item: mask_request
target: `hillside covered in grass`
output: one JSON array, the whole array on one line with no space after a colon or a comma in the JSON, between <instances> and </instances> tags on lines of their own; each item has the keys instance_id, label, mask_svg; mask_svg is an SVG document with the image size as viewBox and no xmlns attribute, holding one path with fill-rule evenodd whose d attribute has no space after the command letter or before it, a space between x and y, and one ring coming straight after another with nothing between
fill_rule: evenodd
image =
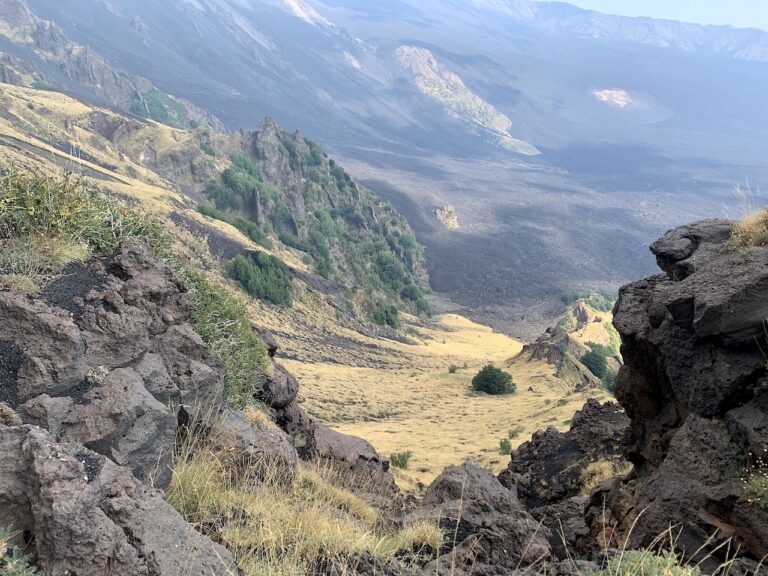
<instances>
[{"instance_id":1,"label":"hillside covered in grass","mask_svg":"<svg viewBox=\"0 0 768 576\"><path fill-rule=\"evenodd\" d=\"M405 220L389 205L355 182L334 160L327 157L318 146L297 133L289 134L267 119L259 131L222 135L205 128L183 130L125 115L48 90L0 85L0 99L6 111L0 119L0 158L7 162L75 172L95 187L112 195L130 198L160 217L166 227L185 231L178 238L191 234L204 243L183 241L196 258L208 258L252 296L283 308L295 303L306 286L332 300L339 312L353 320L371 321L391 329L400 326L399 311L428 314L422 250Z\"/></svg>"}]
</instances>

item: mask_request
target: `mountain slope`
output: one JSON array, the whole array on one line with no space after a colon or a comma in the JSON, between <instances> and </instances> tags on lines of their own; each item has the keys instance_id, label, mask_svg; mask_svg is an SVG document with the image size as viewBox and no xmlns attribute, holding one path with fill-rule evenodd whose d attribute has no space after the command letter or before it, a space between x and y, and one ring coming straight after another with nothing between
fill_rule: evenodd
<instances>
[{"instance_id":1,"label":"mountain slope","mask_svg":"<svg viewBox=\"0 0 768 576\"><path fill-rule=\"evenodd\" d=\"M73 43L61 28L52 22L41 19L31 11L23 0L1 0L0 5L0 34L5 40L0 46L18 53L21 57L0 52L5 68L14 72L4 75L4 81L25 86L61 87L93 96L122 110L153 119L178 127L206 124L218 130L224 129L222 125L209 113L186 100L176 98L159 90L148 80L140 76L131 76L116 68L86 44ZM47 69L46 73L39 72L40 68Z\"/></svg>"},{"instance_id":2,"label":"mountain slope","mask_svg":"<svg viewBox=\"0 0 768 576\"><path fill-rule=\"evenodd\" d=\"M765 190L768 118L762 96L768 89L765 61L735 57L737 45L757 55L763 34L747 31L615 18L560 5L523 1L402 0L384 3L355 0L302 1L172 0L160 3L147 0L25 0L37 17L54 22L74 42L96 52L128 74L149 79L160 90L188 100L218 116L230 129L256 128L267 114L283 126L296 127L341 159L352 175L395 205L408 219L425 247L432 289L448 296L448 310L472 314L475 319L533 338L561 312L561 294L580 289L613 291L623 282L651 271L654 264L643 245L679 222L736 211L731 193L734 184L748 178L755 190ZM397 52L402 46L433 57L432 83L402 64ZM434 220L435 209L454 205L462 229L447 231ZM23 60L29 48L7 41L0 48ZM40 71L50 76L50 63L41 63ZM542 153L534 157L517 154L534 149Z\"/></svg>"},{"instance_id":3,"label":"mountain slope","mask_svg":"<svg viewBox=\"0 0 768 576\"><path fill-rule=\"evenodd\" d=\"M421 251L408 226L399 214L349 177L332 159L328 159L316 144L307 142L299 134L288 135L267 119L259 132L222 135L203 130L185 131L123 115L54 92L0 85L0 98L4 111L0 120L0 157L14 162L70 169L113 193L137 198L146 209L169 218L171 224L205 236L210 253L226 262L249 253L269 252L282 259L297 282L320 292L354 323L356 317L371 316L383 323L396 324L397 312L392 302L426 311L427 306L420 285L425 281ZM212 191L217 188L239 196L230 203ZM217 203L224 212L207 210L200 214L201 203ZM242 171L244 158L252 176Z\"/></svg>"}]
</instances>

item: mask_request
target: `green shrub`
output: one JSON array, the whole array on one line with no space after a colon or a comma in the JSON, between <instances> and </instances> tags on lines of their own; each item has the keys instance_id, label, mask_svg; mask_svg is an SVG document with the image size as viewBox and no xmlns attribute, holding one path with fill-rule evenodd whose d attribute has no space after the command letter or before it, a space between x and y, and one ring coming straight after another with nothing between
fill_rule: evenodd
<instances>
[{"instance_id":1,"label":"green shrub","mask_svg":"<svg viewBox=\"0 0 768 576\"><path fill-rule=\"evenodd\" d=\"M400 295L403 300L413 302L415 310L418 315L423 313L429 315L431 314L431 309L423 290L421 287L415 284L407 284L401 291Z\"/></svg>"},{"instance_id":2,"label":"green shrub","mask_svg":"<svg viewBox=\"0 0 768 576\"><path fill-rule=\"evenodd\" d=\"M484 392L488 394L495 395L511 394L517 390L510 374L496 367L492 364L488 364L480 370L478 374L472 379L472 387L475 391Z\"/></svg>"},{"instance_id":3,"label":"green shrub","mask_svg":"<svg viewBox=\"0 0 768 576\"><path fill-rule=\"evenodd\" d=\"M292 306L292 279L288 270L284 263L275 257L261 252L244 255L239 255L232 260L228 267L228 274L252 297L280 306Z\"/></svg>"},{"instance_id":4,"label":"green shrub","mask_svg":"<svg viewBox=\"0 0 768 576\"><path fill-rule=\"evenodd\" d=\"M390 456L390 462L392 466L401 469L406 469L409 467L410 461L413 455L412 451L405 451L401 452L395 453Z\"/></svg>"},{"instance_id":5,"label":"green shrub","mask_svg":"<svg viewBox=\"0 0 768 576\"><path fill-rule=\"evenodd\" d=\"M32 566L30 558L21 548L11 543L11 539L16 535L9 528L0 528L0 573L4 576L37 576L41 574L36 568Z\"/></svg>"},{"instance_id":6,"label":"green shrub","mask_svg":"<svg viewBox=\"0 0 768 576\"><path fill-rule=\"evenodd\" d=\"M131 209L87 186L81 178L70 174L52 176L34 169L21 170L14 167L0 167L0 239L40 237L84 245L96 253L112 254L122 240L132 236L149 238L155 246L161 241L162 233L158 224L136 210Z\"/></svg>"},{"instance_id":7,"label":"green shrub","mask_svg":"<svg viewBox=\"0 0 768 576\"><path fill-rule=\"evenodd\" d=\"M522 432L525 429L521 426L515 426L515 427L509 430L508 432L508 436L510 439L514 439L518 437Z\"/></svg>"},{"instance_id":8,"label":"green shrub","mask_svg":"<svg viewBox=\"0 0 768 576\"><path fill-rule=\"evenodd\" d=\"M399 318L399 313L397 307L393 302L380 299L374 302L371 317L374 323L384 326L389 326L393 328L399 328L401 324Z\"/></svg>"},{"instance_id":9,"label":"green shrub","mask_svg":"<svg viewBox=\"0 0 768 576\"><path fill-rule=\"evenodd\" d=\"M580 360L596 377L602 380L608 372L608 366L606 357L598 351L593 349L582 356Z\"/></svg>"},{"instance_id":10,"label":"green shrub","mask_svg":"<svg viewBox=\"0 0 768 576\"><path fill-rule=\"evenodd\" d=\"M499 453L502 455L510 455L512 452L512 444L508 438L502 438L499 443L500 443Z\"/></svg>"},{"instance_id":11,"label":"green shrub","mask_svg":"<svg viewBox=\"0 0 768 576\"><path fill-rule=\"evenodd\" d=\"M456 373L458 370L458 366L454 365L456 364L451 364L450 366L449 364L448 371L451 375L452 374Z\"/></svg>"}]
</instances>

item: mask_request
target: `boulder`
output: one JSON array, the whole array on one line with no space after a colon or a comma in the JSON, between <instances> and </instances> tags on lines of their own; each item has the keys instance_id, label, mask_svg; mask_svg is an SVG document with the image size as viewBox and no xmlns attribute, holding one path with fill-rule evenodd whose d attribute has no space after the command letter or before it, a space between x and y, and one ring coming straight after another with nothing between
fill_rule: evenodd
<instances>
[{"instance_id":1,"label":"boulder","mask_svg":"<svg viewBox=\"0 0 768 576\"><path fill-rule=\"evenodd\" d=\"M526 512L513 492L502 486L492 474L470 460L460 466L449 467L428 487L420 507L410 515L410 520L427 518L438 520L447 533L447 543L439 558L426 566L425 571L429 574L483 575L508 574L518 569L545 565L550 559L551 553L548 541L549 531Z\"/></svg>"},{"instance_id":2,"label":"boulder","mask_svg":"<svg viewBox=\"0 0 768 576\"><path fill-rule=\"evenodd\" d=\"M223 385L222 366L187 322L192 310L181 281L170 267L156 261L145 243L131 238L122 243L115 257L73 264L37 298L0 291L0 399L16 410L24 422L46 428L60 441L79 443L131 469L138 478L163 488L170 480L170 467L180 405L205 412L217 410L222 401Z\"/></svg>"},{"instance_id":3,"label":"boulder","mask_svg":"<svg viewBox=\"0 0 768 576\"><path fill-rule=\"evenodd\" d=\"M371 444L360 438L338 432L308 415L295 399L287 406L277 411L277 423L291 437L299 455L302 459L315 461L334 470L346 486L358 494L364 494L370 499L386 508L395 509L400 504L399 490L389 469L389 461L378 454Z\"/></svg>"},{"instance_id":4,"label":"boulder","mask_svg":"<svg viewBox=\"0 0 768 576\"><path fill-rule=\"evenodd\" d=\"M179 574L202 576L213 574L238 574L230 552L197 532L163 500L162 494L146 487L126 469L115 464L107 458L76 444L57 443L45 430L32 426L0 427L0 526L13 526L26 541L18 543L34 553L37 564L45 574L76 574L80 576L175 576Z\"/></svg>"},{"instance_id":5,"label":"boulder","mask_svg":"<svg viewBox=\"0 0 768 576\"><path fill-rule=\"evenodd\" d=\"M628 538L632 546L646 546L671 524L679 526L678 545L691 555L715 532L719 533L701 553L708 553L724 538L733 538L732 546L758 559L768 554L768 516L760 507L761 497L750 493L750 479L765 475L768 452L768 399L765 319L768 315L768 248L760 247L731 251L727 246L732 226L731 222L710 220L672 230L651 246L664 273L621 288L613 319L622 340L622 352L625 362L615 380L616 397L631 419L627 440L627 457L635 464L636 477L612 484L594 493L589 518L594 533L604 532L607 524L617 540Z\"/></svg>"},{"instance_id":6,"label":"boulder","mask_svg":"<svg viewBox=\"0 0 768 576\"><path fill-rule=\"evenodd\" d=\"M563 433L552 427L535 433L530 441L524 443L512 453L509 465L499 476L501 483L511 489L516 489L519 499L530 509L554 504L578 495L583 487L582 472L592 462L604 459L617 462L623 458L623 439L629 420L617 404L609 402L602 404L590 398L580 411L575 412L569 431Z\"/></svg>"},{"instance_id":7,"label":"boulder","mask_svg":"<svg viewBox=\"0 0 768 576\"><path fill-rule=\"evenodd\" d=\"M296 450L288 435L274 424L252 422L240 412L227 409L216 418L208 436L214 451L233 465L232 470L245 471L253 466L276 465L286 469L286 475L299 463Z\"/></svg>"}]
</instances>

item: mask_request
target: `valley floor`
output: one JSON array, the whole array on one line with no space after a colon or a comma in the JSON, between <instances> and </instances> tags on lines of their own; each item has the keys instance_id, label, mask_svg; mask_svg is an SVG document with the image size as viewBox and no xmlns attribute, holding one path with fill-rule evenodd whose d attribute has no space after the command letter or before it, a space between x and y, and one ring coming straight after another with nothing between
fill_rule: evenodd
<instances>
[{"instance_id":1,"label":"valley floor","mask_svg":"<svg viewBox=\"0 0 768 576\"><path fill-rule=\"evenodd\" d=\"M508 439L514 448L537 430L551 426L567 430L574 411L579 410L589 396L607 400L608 394L601 389L572 394L566 385L554 375L554 367L541 362L516 362L507 366L506 361L520 352L523 343L457 315L443 315L427 325L417 323L405 329L411 343L368 337L341 327L318 310L287 310L280 313L264 308L255 312L255 318L278 335L281 345L280 359L299 380L306 410L340 431L363 437L384 455L407 451L413 452L408 469L397 473L398 482L406 489L430 482L448 465L459 463L470 457L497 472L505 467L509 457L500 453L500 440ZM510 371L517 386L516 394L501 397L475 393L470 390L471 378L489 361ZM300 324L288 319L295 314L305 316ZM304 326L302 332L295 332L292 327ZM448 372L451 365L458 367L455 373Z\"/></svg>"}]
</instances>

